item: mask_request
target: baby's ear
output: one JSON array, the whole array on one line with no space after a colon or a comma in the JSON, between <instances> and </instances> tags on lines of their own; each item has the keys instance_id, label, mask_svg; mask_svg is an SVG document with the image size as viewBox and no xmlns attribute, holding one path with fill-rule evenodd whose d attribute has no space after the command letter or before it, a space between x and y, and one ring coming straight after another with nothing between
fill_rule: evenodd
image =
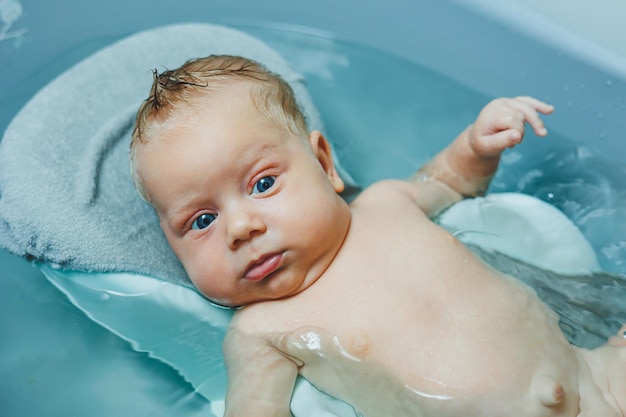
<instances>
[{"instance_id":1,"label":"baby's ear","mask_svg":"<svg viewBox=\"0 0 626 417\"><path fill-rule=\"evenodd\" d=\"M309 142L314 154L322 167L335 191L340 194L344 189L344 183L338 174L333 162L331 146L321 132L317 130L315 130L309 133Z\"/></svg>"}]
</instances>

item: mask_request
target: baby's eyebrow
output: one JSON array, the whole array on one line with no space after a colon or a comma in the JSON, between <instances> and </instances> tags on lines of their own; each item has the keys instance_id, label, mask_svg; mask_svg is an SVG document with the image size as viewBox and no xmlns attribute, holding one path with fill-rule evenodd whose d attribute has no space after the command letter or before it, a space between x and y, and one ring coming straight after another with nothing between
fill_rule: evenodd
<instances>
[{"instance_id":1,"label":"baby's eyebrow","mask_svg":"<svg viewBox=\"0 0 626 417\"><path fill-rule=\"evenodd\" d=\"M192 201L188 202L164 211L157 209L157 213L163 224L167 225L169 229L177 234L182 232L191 215L195 212L192 207L195 207Z\"/></svg>"}]
</instances>

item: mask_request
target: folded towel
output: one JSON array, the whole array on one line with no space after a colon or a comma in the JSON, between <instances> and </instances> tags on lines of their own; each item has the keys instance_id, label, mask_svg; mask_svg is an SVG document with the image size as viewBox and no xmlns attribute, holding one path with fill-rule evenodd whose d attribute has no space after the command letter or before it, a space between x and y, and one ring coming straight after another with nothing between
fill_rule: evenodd
<instances>
[{"instance_id":1,"label":"folded towel","mask_svg":"<svg viewBox=\"0 0 626 417\"><path fill-rule=\"evenodd\" d=\"M186 285L191 285L183 268L169 247L153 211L136 193L129 174L128 148L136 110L148 94L152 80L151 70L177 67L190 58L216 54L242 55L261 62L289 82L306 114L311 129L322 129L321 120L304 85L303 77L290 68L285 60L261 41L234 29L208 24L181 24L145 31L120 41L96 53L68 70L41 90L20 112L9 125L0 145L0 246L20 256L45 262L68 269L99 272L114 271L139 273ZM354 183L339 166L340 173L349 184Z\"/></svg>"}]
</instances>

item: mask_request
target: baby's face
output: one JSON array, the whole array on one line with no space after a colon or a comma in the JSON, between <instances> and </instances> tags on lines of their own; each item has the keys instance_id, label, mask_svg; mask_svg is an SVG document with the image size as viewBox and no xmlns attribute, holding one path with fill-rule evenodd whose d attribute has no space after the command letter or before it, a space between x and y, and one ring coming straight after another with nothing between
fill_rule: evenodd
<instances>
[{"instance_id":1,"label":"baby's face","mask_svg":"<svg viewBox=\"0 0 626 417\"><path fill-rule=\"evenodd\" d=\"M223 305L238 306L260 301L288 297L306 289L324 272L341 246L351 221L349 207L336 193L343 189L343 184L336 174L324 138L314 131L307 140L289 133L256 109L250 100L248 89L230 86L222 96L184 115L179 122L161 131L157 137L137 150L136 160L138 172L147 194L156 210L166 237L197 288L212 300Z\"/></svg>"}]
</instances>

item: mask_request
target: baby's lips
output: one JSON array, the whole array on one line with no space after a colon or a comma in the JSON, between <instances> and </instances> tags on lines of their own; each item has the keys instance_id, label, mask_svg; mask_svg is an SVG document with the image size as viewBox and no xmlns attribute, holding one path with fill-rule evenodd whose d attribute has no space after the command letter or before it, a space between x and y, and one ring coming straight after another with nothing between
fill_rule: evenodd
<instances>
[{"instance_id":1,"label":"baby's lips","mask_svg":"<svg viewBox=\"0 0 626 417\"><path fill-rule=\"evenodd\" d=\"M243 278L251 281L260 281L277 270L280 267L283 256L281 252L273 254L265 255L257 260L251 262L248 266Z\"/></svg>"}]
</instances>

